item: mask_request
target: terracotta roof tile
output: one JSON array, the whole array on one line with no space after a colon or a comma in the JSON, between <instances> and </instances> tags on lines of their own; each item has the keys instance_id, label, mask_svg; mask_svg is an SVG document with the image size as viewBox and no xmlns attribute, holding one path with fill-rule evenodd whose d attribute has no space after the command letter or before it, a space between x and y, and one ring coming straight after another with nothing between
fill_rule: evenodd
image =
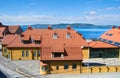
<instances>
[{"instance_id":1,"label":"terracotta roof tile","mask_svg":"<svg viewBox=\"0 0 120 78\"><path fill-rule=\"evenodd\" d=\"M42 53L41 60L82 60L82 55L81 48L79 47L65 47L66 52L67 56L66 54L62 59L61 57L57 57L51 58L50 54L51 56L51 48L49 47L43 47L42 49Z\"/></svg>"},{"instance_id":2,"label":"terracotta roof tile","mask_svg":"<svg viewBox=\"0 0 120 78\"><path fill-rule=\"evenodd\" d=\"M93 41L89 43L89 47L94 48L118 48L118 47L104 42L98 41Z\"/></svg>"},{"instance_id":3,"label":"terracotta roof tile","mask_svg":"<svg viewBox=\"0 0 120 78\"><path fill-rule=\"evenodd\" d=\"M120 35L120 29L118 28L114 28L110 30L101 35L100 38L101 38L114 41L115 42L120 42L120 37L119 39ZM111 33L111 37L110 35Z\"/></svg>"},{"instance_id":4,"label":"terracotta roof tile","mask_svg":"<svg viewBox=\"0 0 120 78\"><path fill-rule=\"evenodd\" d=\"M8 26L8 31L13 34L14 33L16 33L20 26Z\"/></svg>"},{"instance_id":5,"label":"terracotta roof tile","mask_svg":"<svg viewBox=\"0 0 120 78\"><path fill-rule=\"evenodd\" d=\"M5 27L0 27L0 37L3 37L3 32L5 31Z\"/></svg>"},{"instance_id":6,"label":"terracotta roof tile","mask_svg":"<svg viewBox=\"0 0 120 78\"><path fill-rule=\"evenodd\" d=\"M30 35L26 35L22 37L22 40L29 40L30 39Z\"/></svg>"},{"instance_id":7,"label":"terracotta roof tile","mask_svg":"<svg viewBox=\"0 0 120 78\"><path fill-rule=\"evenodd\" d=\"M3 38L2 42L2 45L7 45L14 41L14 39L18 36L16 35L7 35Z\"/></svg>"},{"instance_id":8,"label":"terracotta roof tile","mask_svg":"<svg viewBox=\"0 0 120 78\"><path fill-rule=\"evenodd\" d=\"M83 35L80 35L75 31L71 29L48 29L50 30L46 29L34 29L30 28L24 32L23 32L22 36L23 34L23 38L22 38L19 36L10 44L6 47L12 48L25 47L38 47L42 48L41 59L42 60L81 60L82 58L81 50L81 46L88 46L88 45L82 36ZM63 57L65 58L51 58L51 53L54 52L60 52L64 53L66 51L68 55L68 56ZM23 40L29 40L29 38L31 38L35 40L41 40L41 44L37 45L34 43L25 44L20 41ZM66 38L66 34L69 33L70 33L71 38L67 39L69 38ZM58 38L56 39L53 38L54 33L56 33Z\"/></svg>"}]
</instances>

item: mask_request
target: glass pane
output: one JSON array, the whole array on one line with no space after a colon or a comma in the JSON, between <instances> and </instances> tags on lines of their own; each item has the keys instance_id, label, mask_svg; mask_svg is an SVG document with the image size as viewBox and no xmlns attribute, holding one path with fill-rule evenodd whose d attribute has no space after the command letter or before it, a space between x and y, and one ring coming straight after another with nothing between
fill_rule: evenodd
<instances>
[{"instance_id":1,"label":"glass pane","mask_svg":"<svg viewBox=\"0 0 120 78\"><path fill-rule=\"evenodd\" d=\"M24 51L22 51L22 57L24 57Z\"/></svg>"},{"instance_id":2,"label":"glass pane","mask_svg":"<svg viewBox=\"0 0 120 78\"><path fill-rule=\"evenodd\" d=\"M76 69L77 67L76 63L75 65L74 63L72 66L72 69Z\"/></svg>"},{"instance_id":3,"label":"glass pane","mask_svg":"<svg viewBox=\"0 0 120 78\"><path fill-rule=\"evenodd\" d=\"M68 69L68 64L64 64L64 69Z\"/></svg>"},{"instance_id":4,"label":"glass pane","mask_svg":"<svg viewBox=\"0 0 120 78\"><path fill-rule=\"evenodd\" d=\"M29 54L27 50L26 52L26 56L29 56Z\"/></svg>"}]
</instances>

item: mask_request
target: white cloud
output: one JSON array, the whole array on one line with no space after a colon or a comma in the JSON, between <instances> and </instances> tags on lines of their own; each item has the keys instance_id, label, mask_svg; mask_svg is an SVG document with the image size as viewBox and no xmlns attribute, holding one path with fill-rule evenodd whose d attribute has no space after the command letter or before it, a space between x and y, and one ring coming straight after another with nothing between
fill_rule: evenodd
<instances>
[{"instance_id":1,"label":"white cloud","mask_svg":"<svg viewBox=\"0 0 120 78\"><path fill-rule=\"evenodd\" d=\"M106 10L120 10L120 6L116 6L118 7L110 7L104 9Z\"/></svg>"},{"instance_id":2,"label":"white cloud","mask_svg":"<svg viewBox=\"0 0 120 78\"><path fill-rule=\"evenodd\" d=\"M96 12L94 11L90 11L89 14L92 15L96 15Z\"/></svg>"},{"instance_id":3,"label":"white cloud","mask_svg":"<svg viewBox=\"0 0 120 78\"><path fill-rule=\"evenodd\" d=\"M98 13L95 11L88 11L90 12L85 12L85 14L90 15L96 15Z\"/></svg>"},{"instance_id":4,"label":"white cloud","mask_svg":"<svg viewBox=\"0 0 120 78\"><path fill-rule=\"evenodd\" d=\"M44 24L48 23L46 24L61 23L85 23L100 24L111 24L120 25L120 20L119 22L120 14L112 15L114 14L109 15L111 14L107 14L105 15L92 15L78 16L74 17L76 16L64 17L51 16L43 15L25 15L27 16L23 15L15 16L5 15L1 15L0 18L1 22L3 22L3 24L20 24L18 25L27 24L40 24L44 23Z\"/></svg>"}]
</instances>

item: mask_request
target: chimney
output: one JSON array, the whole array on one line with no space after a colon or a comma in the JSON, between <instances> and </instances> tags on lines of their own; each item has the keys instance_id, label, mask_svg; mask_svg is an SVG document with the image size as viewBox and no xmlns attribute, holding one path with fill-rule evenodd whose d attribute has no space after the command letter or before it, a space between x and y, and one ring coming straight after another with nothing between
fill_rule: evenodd
<instances>
[{"instance_id":1,"label":"chimney","mask_svg":"<svg viewBox=\"0 0 120 78\"><path fill-rule=\"evenodd\" d=\"M120 26L118 26L118 29L120 29Z\"/></svg>"},{"instance_id":2,"label":"chimney","mask_svg":"<svg viewBox=\"0 0 120 78\"><path fill-rule=\"evenodd\" d=\"M52 30L51 25L48 25L48 30Z\"/></svg>"},{"instance_id":3,"label":"chimney","mask_svg":"<svg viewBox=\"0 0 120 78\"><path fill-rule=\"evenodd\" d=\"M1 23L0 21L0 25L4 25Z\"/></svg>"},{"instance_id":4,"label":"chimney","mask_svg":"<svg viewBox=\"0 0 120 78\"><path fill-rule=\"evenodd\" d=\"M29 24L28 26L28 30L32 30L33 29Z\"/></svg>"},{"instance_id":5,"label":"chimney","mask_svg":"<svg viewBox=\"0 0 120 78\"><path fill-rule=\"evenodd\" d=\"M114 29L116 27L114 26L111 28Z\"/></svg>"},{"instance_id":6,"label":"chimney","mask_svg":"<svg viewBox=\"0 0 120 78\"><path fill-rule=\"evenodd\" d=\"M71 28L69 24L67 27L67 30L71 30Z\"/></svg>"}]
</instances>

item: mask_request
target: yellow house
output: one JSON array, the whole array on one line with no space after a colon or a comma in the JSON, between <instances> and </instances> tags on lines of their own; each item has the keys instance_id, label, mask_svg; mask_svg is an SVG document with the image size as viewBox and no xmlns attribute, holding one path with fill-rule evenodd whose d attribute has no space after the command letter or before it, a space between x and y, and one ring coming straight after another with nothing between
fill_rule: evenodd
<instances>
[{"instance_id":1,"label":"yellow house","mask_svg":"<svg viewBox=\"0 0 120 78\"><path fill-rule=\"evenodd\" d=\"M33 42L35 43L24 44L24 40L21 40L21 37L18 35L6 35L2 41L2 55L9 59L14 60L40 60L40 50L41 52L40 44Z\"/></svg>"},{"instance_id":2,"label":"yellow house","mask_svg":"<svg viewBox=\"0 0 120 78\"><path fill-rule=\"evenodd\" d=\"M40 61L40 74L58 73L81 73L82 65L83 54L82 53L82 46L88 47L86 46L88 46L85 40L82 36L82 35L77 33L77 32L73 30L68 26L67 29L53 29L53 31L50 27L51 30L49 30L49 34L44 35L42 38L41 56Z\"/></svg>"}]
</instances>

